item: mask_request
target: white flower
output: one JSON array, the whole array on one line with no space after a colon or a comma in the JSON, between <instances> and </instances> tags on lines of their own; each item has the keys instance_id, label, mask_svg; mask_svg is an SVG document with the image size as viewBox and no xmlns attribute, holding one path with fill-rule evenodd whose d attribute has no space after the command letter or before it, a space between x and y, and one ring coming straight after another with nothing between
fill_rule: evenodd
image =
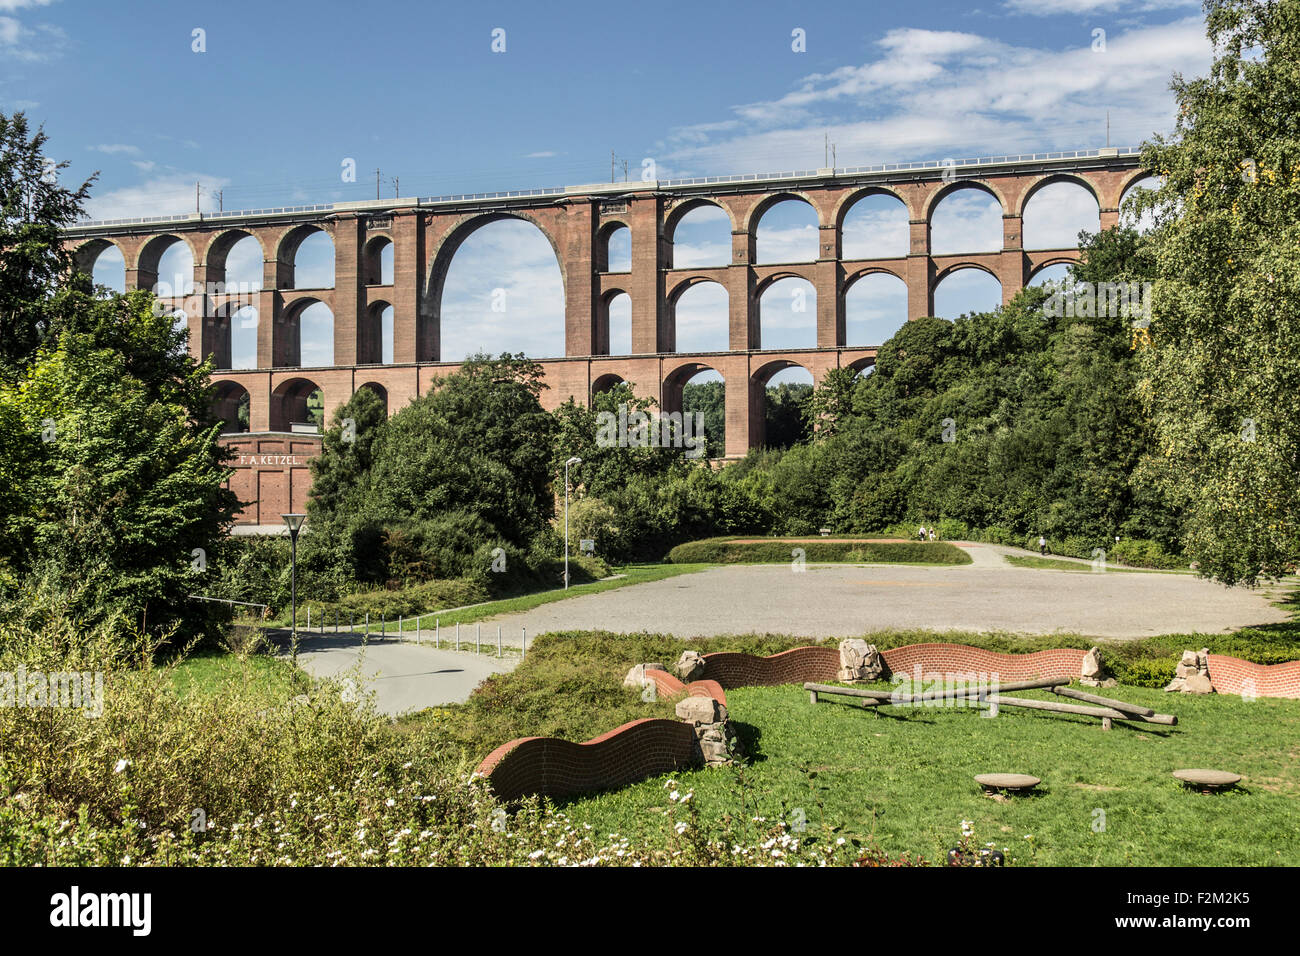
<instances>
[{"instance_id":1,"label":"white flower","mask_svg":"<svg viewBox=\"0 0 1300 956\"><path fill-rule=\"evenodd\" d=\"M113 772L116 774L122 772L130 766L130 761L125 759L120 759L116 764Z\"/></svg>"},{"instance_id":2,"label":"white flower","mask_svg":"<svg viewBox=\"0 0 1300 956\"><path fill-rule=\"evenodd\" d=\"M676 832L679 834L683 833L688 827L688 824L684 821L676 823L675 828Z\"/></svg>"}]
</instances>

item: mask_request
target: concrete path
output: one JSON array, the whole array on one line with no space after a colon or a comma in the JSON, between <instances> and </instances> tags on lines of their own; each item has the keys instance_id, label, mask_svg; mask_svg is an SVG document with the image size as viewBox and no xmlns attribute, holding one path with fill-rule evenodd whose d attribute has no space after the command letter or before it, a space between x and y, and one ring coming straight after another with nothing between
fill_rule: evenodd
<instances>
[{"instance_id":1,"label":"concrete path","mask_svg":"<svg viewBox=\"0 0 1300 956\"><path fill-rule=\"evenodd\" d=\"M1129 638L1181 632L1220 633L1247 625L1286 621L1288 616L1259 592L1223 586L1188 575L1152 573L1085 573L1016 567L1005 562L996 546L962 543L974 562L963 566L845 565L810 565L800 574L787 565L728 566L565 600L490 619L493 633L497 624L514 636L525 626L530 638L549 631L599 629L622 633L644 631L668 633L684 638L721 634L772 633L811 637L856 637L875 630L914 628L1047 634L1069 632L1098 637Z\"/></svg>"},{"instance_id":2,"label":"concrete path","mask_svg":"<svg viewBox=\"0 0 1300 956\"><path fill-rule=\"evenodd\" d=\"M391 640L361 644L360 635L336 634L305 636L300 630L299 666L313 677L357 680L361 693L373 692L376 710L387 715L467 700L474 688L488 676L513 669L518 663L519 657L498 659L487 655L434 649L423 645Z\"/></svg>"}]
</instances>

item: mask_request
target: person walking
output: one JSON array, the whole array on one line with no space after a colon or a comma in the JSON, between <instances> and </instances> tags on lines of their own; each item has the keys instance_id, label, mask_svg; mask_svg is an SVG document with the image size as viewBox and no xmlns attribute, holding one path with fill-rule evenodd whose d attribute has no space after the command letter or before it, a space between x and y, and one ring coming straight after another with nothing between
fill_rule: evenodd
<instances>
[{"instance_id":1,"label":"person walking","mask_svg":"<svg viewBox=\"0 0 1300 956\"><path fill-rule=\"evenodd\" d=\"M1045 537L1040 534L1039 541L1040 555L1045 556L1047 549L1047 543Z\"/></svg>"}]
</instances>

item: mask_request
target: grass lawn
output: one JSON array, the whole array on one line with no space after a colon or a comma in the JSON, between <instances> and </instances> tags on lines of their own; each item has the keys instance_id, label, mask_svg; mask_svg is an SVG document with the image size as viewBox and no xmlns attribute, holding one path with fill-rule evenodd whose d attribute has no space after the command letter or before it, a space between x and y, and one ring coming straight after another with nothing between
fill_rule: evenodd
<instances>
[{"instance_id":1,"label":"grass lawn","mask_svg":"<svg viewBox=\"0 0 1300 956\"><path fill-rule=\"evenodd\" d=\"M749 766L695 770L673 775L683 790L692 790L702 818L796 818L801 810L810 831L874 842L890 853L910 851L939 862L959 840L962 820L973 821L976 845L991 842L1007 851L1008 863L1024 865L1300 865L1300 701L1183 696L1124 686L1099 693L1178 715L1177 727L1123 723L1103 732L1097 719L1003 709L996 719L965 708L885 708L880 715L839 702L812 704L800 686L729 690L729 710L751 758ZM637 839L668 841L664 777L567 803L565 809L576 822ZM1001 800L985 797L971 778L979 772L1026 772L1042 778L1039 795ZM1226 769L1243 775L1243 789L1215 796L1186 791L1169 773L1187 767Z\"/></svg>"},{"instance_id":2,"label":"grass lawn","mask_svg":"<svg viewBox=\"0 0 1300 956\"><path fill-rule=\"evenodd\" d=\"M1091 564L1052 558L1011 555L1004 555L1004 559L1013 566L1028 568L1093 573ZM1104 573L1120 572L1125 573L1190 574L1190 571L1122 567L1107 563Z\"/></svg>"},{"instance_id":3,"label":"grass lawn","mask_svg":"<svg viewBox=\"0 0 1300 956\"><path fill-rule=\"evenodd\" d=\"M191 694L216 695L232 682L258 685L270 701L281 701L303 691L307 677L303 674L295 675L288 661L265 653L259 653L242 656L225 651L212 650L192 654L175 666L172 676L173 687L182 698Z\"/></svg>"}]
</instances>

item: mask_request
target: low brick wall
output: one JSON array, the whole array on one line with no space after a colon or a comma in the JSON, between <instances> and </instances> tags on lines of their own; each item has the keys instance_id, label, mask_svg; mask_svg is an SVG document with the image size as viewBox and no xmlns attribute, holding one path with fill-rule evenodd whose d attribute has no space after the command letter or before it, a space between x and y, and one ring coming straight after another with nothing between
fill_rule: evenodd
<instances>
[{"instance_id":1,"label":"low brick wall","mask_svg":"<svg viewBox=\"0 0 1300 956\"><path fill-rule=\"evenodd\" d=\"M695 764L695 736L690 724L670 719L646 719L630 722L582 744L551 738L520 738L500 746L477 768L500 798L510 800L534 793L557 799L620 786ZM685 684L668 671L646 670L660 697L710 696L726 705L725 688L786 685L837 680L839 666L839 647L807 646L764 657L732 652L705 654L705 679ZM1002 653L958 644L930 643L909 645L880 652L891 675L928 678L945 674L984 673L1006 682L1060 677L1079 678L1086 652L1081 649L1053 649L1022 654ZM1210 678L1218 693L1241 694L1250 679L1258 696L1300 698L1300 661L1271 665L1254 664L1231 657L1210 654Z\"/></svg>"},{"instance_id":2,"label":"low brick wall","mask_svg":"<svg viewBox=\"0 0 1300 956\"><path fill-rule=\"evenodd\" d=\"M1300 698L1300 660L1270 665L1258 664L1223 655L1208 654L1208 663L1210 680L1216 692L1222 694L1240 694L1249 690L1258 696L1295 699ZM1246 682L1253 681L1253 687Z\"/></svg>"}]
</instances>

